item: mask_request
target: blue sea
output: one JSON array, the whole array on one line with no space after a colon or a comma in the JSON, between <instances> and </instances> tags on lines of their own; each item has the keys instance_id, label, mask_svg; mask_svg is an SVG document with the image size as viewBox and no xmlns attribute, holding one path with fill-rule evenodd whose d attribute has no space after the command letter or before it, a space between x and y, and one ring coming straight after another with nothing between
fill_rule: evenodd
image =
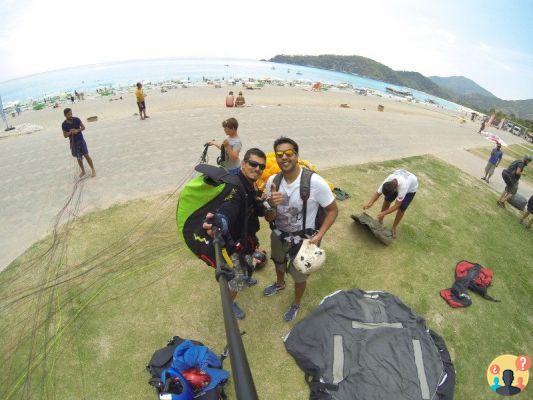
<instances>
[{"instance_id":1,"label":"blue sea","mask_svg":"<svg viewBox=\"0 0 533 400\"><path fill-rule=\"evenodd\" d=\"M139 81L147 81L156 82L179 79L193 82L201 82L204 77L210 79L240 79L253 78L258 79L267 77L290 81L296 80L314 82L318 81L331 84L347 83L359 88L366 88L385 93L387 86L400 90L409 90L417 100L424 101L430 99L445 108L455 110L460 109L458 105L422 92L350 74L308 67L240 59L199 59L172 59L138 60L90 65L45 72L0 83L0 94L5 105L10 102L17 101L26 102L30 100L38 100L51 95L66 92L73 93L75 89L79 92L93 91L99 88L132 85Z\"/></svg>"}]
</instances>

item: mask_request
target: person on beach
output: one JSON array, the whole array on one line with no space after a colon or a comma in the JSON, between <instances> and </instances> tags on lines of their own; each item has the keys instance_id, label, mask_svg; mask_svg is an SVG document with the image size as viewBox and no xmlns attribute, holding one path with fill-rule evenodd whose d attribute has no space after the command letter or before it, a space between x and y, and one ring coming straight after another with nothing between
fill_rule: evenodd
<instances>
[{"instance_id":1,"label":"person on beach","mask_svg":"<svg viewBox=\"0 0 533 400\"><path fill-rule=\"evenodd\" d=\"M65 108L64 111L65 120L62 124L62 129L64 137L69 139L70 147L72 156L76 158L79 166L81 170L80 177L86 174L83 163L83 158L84 156L92 171L91 176L95 178L96 174L92 159L89 155L87 146L82 133L86 128L79 118L73 117L71 108Z\"/></svg>"},{"instance_id":2,"label":"person on beach","mask_svg":"<svg viewBox=\"0 0 533 400\"><path fill-rule=\"evenodd\" d=\"M226 135L229 136L221 143L219 143L214 140L208 143L214 146L221 150L221 155L218 163L232 174L237 174L241 167L239 156L240 151L242 147L242 142L237 132L239 124L235 118L230 118L222 122L222 126Z\"/></svg>"},{"instance_id":3,"label":"person on beach","mask_svg":"<svg viewBox=\"0 0 533 400\"><path fill-rule=\"evenodd\" d=\"M481 126L478 132L480 135L485 129L487 120L486 119L482 119L484 120L482 121Z\"/></svg>"},{"instance_id":4,"label":"person on beach","mask_svg":"<svg viewBox=\"0 0 533 400\"><path fill-rule=\"evenodd\" d=\"M145 99L146 95L143 90L142 85L139 81L136 85L137 89L136 88L135 94L139 111L140 119L143 120L146 118L150 118L146 115L146 110Z\"/></svg>"},{"instance_id":5,"label":"person on beach","mask_svg":"<svg viewBox=\"0 0 533 400\"><path fill-rule=\"evenodd\" d=\"M516 160L512 163L507 168L502 171L502 177L506 185L505 189L501 196L497 201L498 207L504 208L506 203L513 195L517 193L519 181L523 172L524 168L530 163L533 158L529 155L525 155L522 160Z\"/></svg>"},{"instance_id":6,"label":"person on beach","mask_svg":"<svg viewBox=\"0 0 533 400\"><path fill-rule=\"evenodd\" d=\"M527 228L531 228L533 224L533 194L528 201L525 211L520 219L520 223L522 224ZM528 219L529 217L529 223L528 221L527 223Z\"/></svg>"},{"instance_id":7,"label":"person on beach","mask_svg":"<svg viewBox=\"0 0 533 400\"><path fill-rule=\"evenodd\" d=\"M486 182L488 183L495 170L495 169L499 164L501 161L503 154L501 150L501 143L498 142L496 146L491 152L489 159L485 168L485 176L480 179L487 181Z\"/></svg>"},{"instance_id":8,"label":"person on beach","mask_svg":"<svg viewBox=\"0 0 533 400\"><path fill-rule=\"evenodd\" d=\"M305 206L300 194L300 188L302 177L302 167L298 164L299 152L298 144L290 138L280 137L274 143L274 150L277 163L281 170L282 178L278 188L274 182L277 174L271 175L267 181L265 190L267 197L267 202L271 209L265 211L265 219L271 223L271 257L275 265L276 281L264 289L263 294L267 296L271 296L285 289L285 275L289 272L294 282L294 298L290 308L283 314L283 319L288 322L296 318L306 287L306 283L309 276L298 271L294 266L292 262L287 260L287 254L293 254L304 238L318 246L326 233L335 221L338 214L338 210L334 195L326 181L316 173L312 174L310 180L310 193ZM316 218L321 206L325 212L325 216L321 225L317 227Z\"/></svg>"},{"instance_id":9,"label":"person on beach","mask_svg":"<svg viewBox=\"0 0 533 400\"><path fill-rule=\"evenodd\" d=\"M234 95L232 91L230 91L228 95L226 97L226 107L234 107L234 101L235 103Z\"/></svg>"},{"instance_id":10,"label":"person on beach","mask_svg":"<svg viewBox=\"0 0 533 400\"><path fill-rule=\"evenodd\" d=\"M393 238L397 238L397 228L406 211L416 194L418 187L418 181L416 175L404 169L400 169L395 171L387 177L367 203L362 206L364 210L371 208L381 195L384 194L384 200L382 206L381 211L377 216L379 222L382 223L385 216L396 212L396 216L391 229ZM395 201L393 205L390 204Z\"/></svg>"},{"instance_id":11,"label":"person on beach","mask_svg":"<svg viewBox=\"0 0 533 400\"><path fill-rule=\"evenodd\" d=\"M263 204L264 198L260 196L255 183L262 175L266 167L266 154L258 148L252 148L246 152L237 175L240 183L235 188L234 194L226 197L221 205L212 213L207 214L203 227L212 238L213 236L213 226L218 227L223 235L230 235L235 245L226 246L226 250L230 253L231 257L240 268L246 272L244 277L236 277L228 283L231 297L233 301L232 307L235 317L239 319L245 319L245 313L235 301L238 292L246 287L257 284L257 280L252 277L253 270L256 260L252 257L259 246L259 241L256 235L260 228L259 217L264 216L264 208Z\"/></svg>"},{"instance_id":12,"label":"person on beach","mask_svg":"<svg viewBox=\"0 0 533 400\"><path fill-rule=\"evenodd\" d=\"M235 107L244 107L245 103L245 99L242 93L243 92L239 92L237 98L235 100Z\"/></svg>"}]
</instances>

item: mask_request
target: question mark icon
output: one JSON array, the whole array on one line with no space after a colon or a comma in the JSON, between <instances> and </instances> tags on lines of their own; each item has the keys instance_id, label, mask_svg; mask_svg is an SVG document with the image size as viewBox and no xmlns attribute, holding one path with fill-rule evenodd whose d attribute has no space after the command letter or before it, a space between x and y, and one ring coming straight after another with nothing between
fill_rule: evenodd
<instances>
[{"instance_id":1,"label":"question mark icon","mask_svg":"<svg viewBox=\"0 0 533 400\"><path fill-rule=\"evenodd\" d=\"M520 371L524 371L528 370L531 366L531 362L530 358L524 355L521 355L517 357L515 364L516 368Z\"/></svg>"},{"instance_id":2,"label":"question mark icon","mask_svg":"<svg viewBox=\"0 0 533 400\"><path fill-rule=\"evenodd\" d=\"M490 366L490 370L493 375L497 375L500 371L500 368L498 364L494 364Z\"/></svg>"}]
</instances>

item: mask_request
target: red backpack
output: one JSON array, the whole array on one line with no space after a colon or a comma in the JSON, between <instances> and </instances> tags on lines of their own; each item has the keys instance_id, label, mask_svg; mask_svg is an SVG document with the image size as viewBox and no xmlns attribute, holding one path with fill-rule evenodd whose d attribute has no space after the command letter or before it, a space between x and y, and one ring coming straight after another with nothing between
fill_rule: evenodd
<instances>
[{"instance_id":1,"label":"red backpack","mask_svg":"<svg viewBox=\"0 0 533 400\"><path fill-rule=\"evenodd\" d=\"M467 290L469 289L490 301L500 302L487 294L487 288L491 285L493 277L493 271L478 264L464 260L457 263L455 270L455 281L452 288L440 290L441 297L453 308L466 307L470 306L472 302Z\"/></svg>"}]
</instances>

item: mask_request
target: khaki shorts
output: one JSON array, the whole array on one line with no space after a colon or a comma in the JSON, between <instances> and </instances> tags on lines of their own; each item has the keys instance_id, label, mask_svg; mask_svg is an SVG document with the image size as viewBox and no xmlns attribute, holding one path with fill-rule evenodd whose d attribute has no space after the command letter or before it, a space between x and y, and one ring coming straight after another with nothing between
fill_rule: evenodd
<instances>
[{"instance_id":1,"label":"khaki shorts","mask_svg":"<svg viewBox=\"0 0 533 400\"><path fill-rule=\"evenodd\" d=\"M491 176L494 174L496 166L489 161L486 166L485 169L485 173Z\"/></svg>"},{"instance_id":2,"label":"khaki shorts","mask_svg":"<svg viewBox=\"0 0 533 400\"><path fill-rule=\"evenodd\" d=\"M295 283L302 283L306 281L308 277L308 275L302 273L295 269L292 262L287 266L287 260L286 256L292 246L289 242L284 241L283 244L280 240L275 234L274 232L271 232L271 258L274 262L276 264L276 268L280 271L289 273L293 279Z\"/></svg>"}]
</instances>

